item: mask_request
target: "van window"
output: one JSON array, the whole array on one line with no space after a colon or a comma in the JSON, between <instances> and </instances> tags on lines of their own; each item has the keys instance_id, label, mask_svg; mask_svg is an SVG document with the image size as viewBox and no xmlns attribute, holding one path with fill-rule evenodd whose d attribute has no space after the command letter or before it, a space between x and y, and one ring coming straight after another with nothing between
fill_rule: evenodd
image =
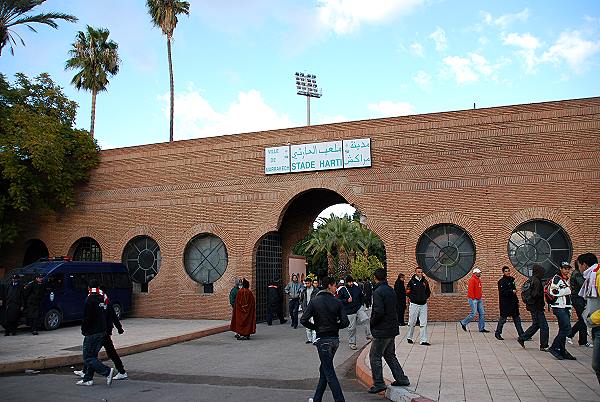
<instances>
[{"instance_id":1,"label":"van window","mask_svg":"<svg viewBox=\"0 0 600 402\"><path fill-rule=\"evenodd\" d=\"M101 283L101 273L72 273L73 281L73 288L81 290L87 290L89 282L93 279L97 280Z\"/></svg>"},{"instance_id":2,"label":"van window","mask_svg":"<svg viewBox=\"0 0 600 402\"><path fill-rule=\"evenodd\" d=\"M115 273L113 274L114 282L114 288L125 289L132 287L131 282L128 273Z\"/></svg>"},{"instance_id":3,"label":"van window","mask_svg":"<svg viewBox=\"0 0 600 402\"><path fill-rule=\"evenodd\" d=\"M48 289L53 290L60 290L63 288L64 284L64 274L60 273L56 273L49 276L47 281L47 285Z\"/></svg>"},{"instance_id":4,"label":"van window","mask_svg":"<svg viewBox=\"0 0 600 402\"><path fill-rule=\"evenodd\" d=\"M109 273L101 273L101 285L107 289L114 288L113 273L107 272Z\"/></svg>"}]
</instances>

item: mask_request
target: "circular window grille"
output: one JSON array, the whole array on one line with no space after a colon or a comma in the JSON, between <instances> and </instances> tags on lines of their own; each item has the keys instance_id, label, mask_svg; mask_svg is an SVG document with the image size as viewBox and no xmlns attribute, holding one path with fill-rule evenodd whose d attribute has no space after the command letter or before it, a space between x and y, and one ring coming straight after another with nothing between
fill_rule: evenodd
<instances>
[{"instance_id":1,"label":"circular window grille","mask_svg":"<svg viewBox=\"0 0 600 402\"><path fill-rule=\"evenodd\" d=\"M441 282L453 282L465 276L470 271L474 264L475 258L475 246L473 241L469 234L459 226L452 224L439 224L428 229L422 234L417 244L417 250L416 254L417 262L427 275Z\"/></svg>"},{"instance_id":2,"label":"circular window grille","mask_svg":"<svg viewBox=\"0 0 600 402\"><path fill-rule=\"evenodd\" d=\"M161 258L160 248L157 242L153 239L147 236L138 236L128 242L124 249L122 257L122 262L128 269L130 276L135 283L147 283L155 277L158 273L160 268Z\"/></svg>"},{"instance_id":3,"label":"circular window grille","mask_svg":"<svg viewBox=\"0 0 600 402\"><path fill-rule=\"evenodd\" d=\"M527 276L532 276L532 264L539 264L543 266L545 271L545 278L548 278L557 272L562 261L571 261L572 253L572 246L570 238L564 229L560 226L553 222L544 220L532 220L519 225L512 233L508 242L508 254L512 264L518 271Z\"/></svg>"},{"instance_id":4,"label":"circular window grille","mask_svg":"<svg viewBox=\"0 0 600 402\"><path fill-rule=\"evenodd\" d=\"M73 253L73 261L102 261L102 254L101 249L98 243L92 238L88 237L84 237L77 241L75 249Z\"/></svg>"},{"instance_id":5,"label":"circular window grille","mask_svg":"<svg viewBox=\"0 0 600 402\"><path fill-rule=\"evenodd\" d=\"M190 241L186 247L184 254L184 264L186 272L193 280L202 284L211 284L218 280L224 273L226 269L228 260L227 251L224 243L219 237L209 234L203 234L197 236Z\"/></svg>"}]
</instances>

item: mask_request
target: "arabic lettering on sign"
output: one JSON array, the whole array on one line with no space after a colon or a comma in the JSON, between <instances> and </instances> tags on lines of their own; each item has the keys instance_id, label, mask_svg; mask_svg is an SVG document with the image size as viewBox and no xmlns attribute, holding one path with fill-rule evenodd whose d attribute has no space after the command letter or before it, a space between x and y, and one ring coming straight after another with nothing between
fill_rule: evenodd
<instances>
[{"instance_id":1,"label":"arabic lettering on sign","mask_svg":"<svg viewBox=\"0 0 600 402\"><path fill-rule=\"evenodd\" d=\"M289 152L290 148L288 144L287 146L283 146L265 149L265 174L271 174L286 173L290 172L290 161Z\"/></svg>"},{"instance_id":2,"label":"arabic lettering on sign","mask_svg":"<svg viewBox=\"0 0 600 402\"><path fill-rule=\"evenodd\" d=\"M365 139L345 140L343 141L344 157L344 168L371 167L371 151L370 138Z\"/></svg>"},{"instance_id":3,"label":"arabic lettering on sign","mask_svg":"<svg viewBox=\"0 0 600 402\"><path fill-rule=\"evenodd\" d=\"M342 151L342 141L334 141L332 142L315 143L307 144L293 145L290 147L291 165L291 172L311 171L320 170L326 170L343 168Z\"/></svg>"}]
</instances>

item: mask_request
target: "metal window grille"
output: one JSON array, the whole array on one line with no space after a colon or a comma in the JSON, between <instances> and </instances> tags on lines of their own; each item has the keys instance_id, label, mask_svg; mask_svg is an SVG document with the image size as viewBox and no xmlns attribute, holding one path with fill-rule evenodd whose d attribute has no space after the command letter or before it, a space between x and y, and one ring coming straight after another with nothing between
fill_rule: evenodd
<instances>
[{"instance_id":1,"label":"metal window grille","mask_svg":"<svg viewBox=\"0 0 600 402\"><path fill-rule=\"evenodd\" d=\"M142 284L150 282L153 278L157 276L160 269L161 259L160 247L156 241L150 237L146 236L139 236L130 240L125 247L122 256L122 262L128 269L130 276L134 282Z\"/></svg>"},{"instance_id":2,"label":"metal window grille","mask_svg":"<svg viewBox=\"0 0 600 402\"><path fill-rule=\"evenodd\" d=\"M78 240L73 256L73 261L102 261L102 254L101 249L98 243L93 239L89 237L85 237Z\"/></svg>"},{"instance_id":3,"label":"metal window grille","mask_svg":"<svg viewBox=\"0 0 600 402\"><path fill-rule=\"evenodd\" d=\"M211 284L217 281L224 273L226 269L228 261L228 255L224 242L218 237L211 234L202 234L193 238L186 247L184 254L184 264L187 274L195 281L201 284Z\"/></svg>"}]
</instances>

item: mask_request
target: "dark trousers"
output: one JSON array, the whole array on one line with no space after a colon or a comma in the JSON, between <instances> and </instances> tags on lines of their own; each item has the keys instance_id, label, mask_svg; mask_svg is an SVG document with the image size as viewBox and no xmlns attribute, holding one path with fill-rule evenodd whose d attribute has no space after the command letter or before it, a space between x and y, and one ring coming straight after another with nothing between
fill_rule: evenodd
<instances>
[{"instance_id":1,"label":"dark trousers","mask_svg":"<svg viewBox=\"0 0 600 402\"><path fill-rule=\"evenodd\" d=\"M373 385L374 387L385 386L383 374L383 369L382 356L385 360L389 367L395 380L398 381L408 380L396 356L395 347L395 337L390 338L375 338L373 339L369 356L372 371Z\"/></svg>"},{"instance_id":2,"label":"dark trousers","mask_svg":"<svg viewBox=\"0 0 600 402\"><path fill-rule=\"evenodd\" d=\"M397 313L398 315L398 319L399 325L406 325L404 316L405 317L406 306L405 302L404 304L399 303L398 305L398 309Z\"/></svg>"},{"instance_id":3,"label":"dark trousers","mask_svg":"<svg viewBox=\"0 0 600 402\"><path fill-rule=\"evenodd\" d=\"M271 306L267 305L267 324L272 326L272 322L275 315L276 315L279 320L281 324L285 323L286 321L283 314L283 309L281 305L277 306Z\"/></svg>"},{"instance_id":4,"label":"dark trousers","mask_svg":"<svg viewBox=\"0 0 600 402\"><path fill-rule=\"evenodd\" d=\"M576 323L572 327L569 335L567 336L572 339L578 332L579 334L578 344L583 345L587 344L588 340L587 327L582 315L586 305L585 299L579 296L572 296L572 304L576 312L576 315L578 319Z\"/></svg>"},{"instance_id":5,"label":"dark trousers","mask_svg":"<svg viewBox=\"0 0 600 402\"><path fill-rule=\"evenodd\" d=\"M547 321L543 310L541 311L531 311L532 324L520 337L519 335L519 340L523 340L531 338L539 329L540 331L540 347L548 348L549 336L549 329Z\"/></svg>"},{"instance_id":6,"label":"dark trousers","mask_svg":"<svg viewBox=\"0 0 600 402\"><path fill-rule=\"evenodd\" d=\"M552 308L554 314L557 318L559 327L558 333L554 339L551 347L556 350L562 355L565 355L566 351L566 338L569 334L571 329L570 320L570 309L566 308L556 308Z\"/></svg>"},{"instance_id":7,"label":"dark trousers","mask_svg":"<svg viewBox=\"0 0 600 402\"><path fill-rule=\"evenodd\" d=\"M107 354L107 357L112 360L118 372L122 374L126 372L123 364L116 350L112 341L111 335L107 334L104 338L102 344ZM83 371L85 373L88 367L84 364Z\"/></svg>"},{"instance_id":8,"label":"dark trousers","mask_svg":"<svg viewBox=\"0 0 600 402\"><path fill-rule=\"evenodd\" d=\"M31 327L31 331L34 332L35 332L39 331L40 327L40 323L41 319L39 315L37 316L32 318L28 318L27 321L28 325Z\"/></svg>"},{"instance_id":9,"label":"dark trousers","mask_svg":"<svg viewBox=\"0 0 600 402\"><path fill-rule=\"evenodd\" d=\"M104 376L108 376L110 372L110 368L102 363L98 358L98 354L102 346L105 337L105 333L99 333L90 335L84 337L83 346L83 358L85 371L84 381L88 381L92 380L95 372L96 372Z\"/></svg>"},{"instance_id":10,"label":"dark trousers","mask_svg":"<svg viewBox=\"0 0 600 402\"><path fill-rule=\"evenodd\" d=\"M297 328L298 324L298 318L299 302L299 298L294 298L289 300L289 310L292 323L292 327Z\"/></svg>"},{"instance_id":11,"label":"dark trousers","mask_svg":"<svg viewBox=\"0 0 600 402\"><path fill-rule=\"evenodd\" d=\"M339 337L322 337L317 340L316 346L320 361L319 371L320 375L318 384L313 399L314 402L321 402L322 398L328 384L335 402L345 402L345 400L339 381L336 375L333 360L336 352L339 346Z\"/></svg>"},{"instance_id":12,"label":"dark trousers","mask_svg":"<svg viewBox=\"0 0 600 402\"><path fill-rule=\"evenodd\" d=\"M519 314L512 316L513 322L519 336L523 335L524 331L522 327L521 319ZM495 332L497 335L501 335L503 330L504 325L507 321L508 316L501 316L498 322L498 324Z\"/></svg>"},{"instance_id":13,"label":"dark trousers","mask_svg":"<svg viewBox=\"0 0 600 402\"><path fill-rule=\"evenodd\" d=\"M592 338L594 346L593 350L592 359L592 367L596 374L599 383L600 385L600 327L594 327L591 331Z\"/></svg>"}]
</instances>

